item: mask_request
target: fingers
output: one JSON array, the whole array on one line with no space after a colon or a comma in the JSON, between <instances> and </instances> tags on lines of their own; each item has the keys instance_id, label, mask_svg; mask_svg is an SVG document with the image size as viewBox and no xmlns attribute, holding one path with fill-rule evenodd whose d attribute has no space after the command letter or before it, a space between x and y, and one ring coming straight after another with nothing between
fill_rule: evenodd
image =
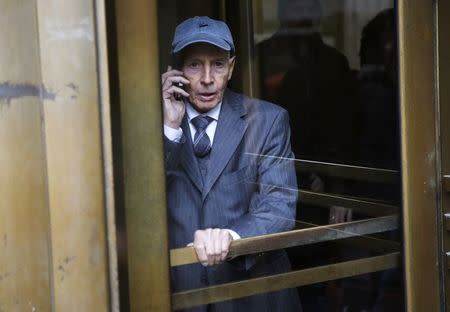
<instances>
[{"instance_id":1,"label":"fingers","mask_svg":"<svg viewBox=\"0 0 450 312\"><path fill-rule=\"evenodd\" d=\"M220 231L222 230L216 228L212 230L212 234L213 238L212 242L213 248L212 256L213 260L213 264L218 264L222 262L221 260L222 248L222 240Z\"/></svg>"},{"instance_id":2,"label":"fingers","mask_svg":"<svg viewBox=\"0 0 450 312\"><path fill-rule=\"evenodd\" d=\"M189 97L189 93L188 93L183 89L177 86L173 85L172 85L166 89L163 90L163 97L164 99L168 99L170 98L176 93L180 94L186 97Z\"/></svg>"},{"instance_id":3,"label":"fingers","mask_svg":"<svg viewBox=\"0 0 450 312\"><path fill-rule=\"evenodd\" d=\"M197 254L198 259L200 263L204 266L208 266L208 261L206 253L205 245L204 244L204 235L203 231L199 230L195 232L193 246Z\"/></svg>"},{"instance_id":4,"label":"fingers","mask_svg":"<svg viewBox=\"0 0 450 312\"><path fill-rule=\"evenodd\" d=\"M331 206L330 209L329 223L332 224L347 222L353 221L352 220L352 209L343 207L335 206Z\"/></svg>"},{"instance_id":5,"label":"fingers","mask_svg":"<svg viewBox=\"0 0 450 312\"><path fill-rule=\"evenodd\" d=\"M175 82L180 82L184 84L188 84L190 82L184 77L183 76L183 72L178 70L171 70L162 74L161 79L161 83L163 87L163 89L165 85L174 83Z\"/></svg>"},{"instance_id":6,"label":"fingers","mask_svg":"<svg viewBox=\"0 0 450 312\"><path fill-rule=\"evenodd\" d=\"M181 83L184 85L186 85L190 83L189 80L183 77L178 75L179 76L171 76L166 78L162 84L163 91L169 88L175 83Z\"/></svg>"},{"instance_id":7,"label":"fingers","mask_svg":"<svg viewBox=\"0 0 450 312\"><path fill-rule=\"evenodd\" d=\"M185 112L185 106L184 102L181 97L180 99L174 95L178 94L184 97L189 97L189 93L184 90L183 87L185 85L189 85L190 81L183 76L183 72L178 70L174 70L169 65L167 72L161 75L162 91L162 99L164 118L164 125L168 126L177 130L180 126ZM183 86L175 85L180 82Z\"/></svg>"},{"instance_id":8,"label":"fingers","mask_svg":"<svg viewBox=\"0 0 450 312\"><path fill-rule=\"evenodd\" d=\"M194 249L196 250L197 256L202 265L206 266L210 266L222 263L226 258L228 254L230 244L232 240L232 237L228 231L223 229L207 229L205 230L197 230L194 235Z\"/></svg>"},{"instance_id":9,"label":"fingers","mask_svg":"<svg viewBox=\"0 0 450 312\"><path fill-rule=\"evenodd\" d=\"M162 91L162 96L164 100L168 100L173 101L175 100L174 94L179 94L185 97L189 97L189 93L188 93L181 87L175 84L181 83L183 85L187 85L191 82L183 76L183 72L178 70L172 69L169 65L167 72L163 73L161 77Z\"/></svg>"},{"instance_id":10,"label":"fingers","mask_svg":"<svg viewBox=\"0 0 450 312\"><path fill-rule=\"evenodd\" d=\"M228 240L225 239L221 240L220 253L220 262L222 262L226 260L229 250L229 248L230 244L233 239L229 233L227 231L228 236Z\"/></svg>"},{"instance_id":11,"label":"fingers","mask_svg":"<svg viewBox=\"0 0 450 312\"><path fill-rule=\"evenodd\" d=\"M349 222L353 220L352 215L352 209L349 208L347 212L347 215L346 222Z\"/></svg>"},{"instance_id":12,"label":"fingers","mask_svg":"<svg viewBox=\"0 0 450 312\"><path fill-rule=\"evenodd\" d=\"M345 211L344 209L346 208L338 207L335 212L336 218L335 223L340 223L344 222Z\"/></svg>"},{"instance_id":13,"label":"fingers","mask_svg":"<svg viewBox=\"0 0 450 312\"><path fill-rule=\"evenodd\" d=\"M329 224L334 224L336 219L335 206L331 206L330 208L329 217Z\"/></svg>"}]
</instances>

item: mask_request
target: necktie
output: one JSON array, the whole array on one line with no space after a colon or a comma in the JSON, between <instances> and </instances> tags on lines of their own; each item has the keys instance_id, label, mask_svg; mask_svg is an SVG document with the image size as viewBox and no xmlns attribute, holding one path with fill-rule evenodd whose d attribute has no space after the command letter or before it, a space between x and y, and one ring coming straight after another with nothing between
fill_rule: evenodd
<instances>
[{"instance_id":1,"label":"necktie","mask_svg":"<svg viewBox=\"0 0 450 312\"><path fill-rule=\"evenodd\" d=\"M194 152L196 156L201 158L205 156L210 152L211 148L211 143L209 138L206 133L206 129L210 122L214 120L212 117L199 115L191 120L192 123L196 129L196 132L194 138Z\"/></svg>"}]
</instances>

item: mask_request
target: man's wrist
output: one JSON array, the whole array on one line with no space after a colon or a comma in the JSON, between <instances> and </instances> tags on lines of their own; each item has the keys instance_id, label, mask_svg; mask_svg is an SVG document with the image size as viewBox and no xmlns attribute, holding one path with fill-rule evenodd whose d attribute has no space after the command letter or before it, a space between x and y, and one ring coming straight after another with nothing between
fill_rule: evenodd
<instances>
[{"instance_id":1,"label":"man's wrist","mask_svg":"<svg viewBox=\"0 0 450 312\"><path fill-rule=\"evenodd\" d=\"M178 143L180 142L182 137L183 133L182 129L179 127L176 129L175 129L164 124L164 135L171 141Z\"/></svg>"}]
</instances>

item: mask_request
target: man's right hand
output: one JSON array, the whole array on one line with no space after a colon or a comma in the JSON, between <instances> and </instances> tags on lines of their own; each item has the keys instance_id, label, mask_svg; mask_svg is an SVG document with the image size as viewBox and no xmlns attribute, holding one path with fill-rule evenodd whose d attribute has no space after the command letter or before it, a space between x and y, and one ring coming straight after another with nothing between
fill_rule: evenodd
<instances>
[{"instance_id":1,"label":"man's right hand","mask_svg":"<svg viewBox=\"0 0 450 312\"><path fill-rule=\"evenodd\" d=\"M197 254L200 263L204 266L210 266L222 263L224 261L225 261L228 254L230 245L233 238L231 234L228 230L215 228L215 229L208 228L204 230L197 230L194 235L193 246Z\"/></svg>"},{"instance_id":2,"label":"man's right hand","mask_svg":"<svg viewBox=\"0 0 450 312\"><path fill-rule=\"evenodd\" d=\"M185 105L182 100L176 101L174 94L177 93L185 97L189 97L189 93L174 84L180 82L185 85L189 85L189 81L183 76L183 72L173 69L169 66L166 72L161 76L162 82L162 95L163 103L164 121L164 125L176 129L180 128L183 117L185 113Z\"/></svg>"}]
</instances>

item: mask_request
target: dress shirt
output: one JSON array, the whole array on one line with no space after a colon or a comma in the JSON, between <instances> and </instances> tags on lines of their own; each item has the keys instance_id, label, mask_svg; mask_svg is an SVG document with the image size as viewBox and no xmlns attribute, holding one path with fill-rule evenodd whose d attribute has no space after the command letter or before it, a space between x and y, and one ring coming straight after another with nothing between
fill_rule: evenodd
<instances>
[{"instance_id":1,"label":"dress shirt","mask_svg":"<svg viewBox=\"0 0 450 312\"><path fill-rule=\"evenodd\" d=\"M219 102L214 108L207 112L202 115L208 116L213 119L207 127L205 131L209 138L212 146L216 130L221 108L222 102ZM194 138L196 133L196 129L191 120L201 114L197 111L196 111L188 101L185 101L186 105L186 112L189 123L189 125L192 141ZM164 135L171 141L178 143L180 142L183 134L182 128L174 129L165 125L164 126ZM240 235L234 231L229 229L225 229L230 233L234 240L240 239ZM188 246L192 246L191 242Z\"/></svg>"},{"instance_id":2,"label":"dress shirt","mask_svg":"<svg viewBox=\"0 0 450 312\"><path fill-rule=\"evenodd\" d=\"M209 111L202 115L211 117L213 119L207 127L206 129L206 133L208 136L212 146L213 142L215 133L222 103L221 102ZM190 103L186 101L186 112L188 119L190 130L192 140L194 140L196 129L191 120L201 114L195 110ZM183 132L181 128L175 129L169 127L164 125L164 133L166 137L170 140L178 143L181 139Z\"/></svg>"}]
</instances>

